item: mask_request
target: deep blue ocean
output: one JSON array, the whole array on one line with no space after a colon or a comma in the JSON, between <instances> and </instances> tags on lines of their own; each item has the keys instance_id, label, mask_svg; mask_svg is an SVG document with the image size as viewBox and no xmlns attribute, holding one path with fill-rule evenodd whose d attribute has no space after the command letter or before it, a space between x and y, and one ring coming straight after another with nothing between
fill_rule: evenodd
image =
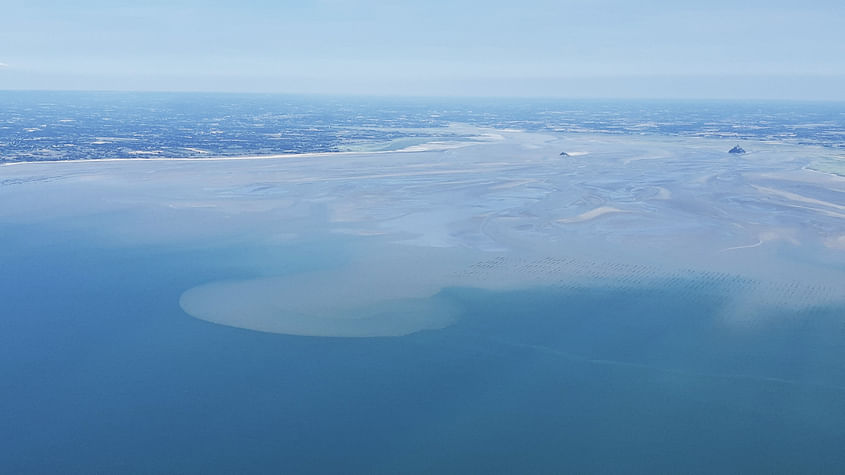
<instances>
[{"instance_id":1,"label":"deep blue ocean","mask_svg":"<svg viewBox=\"0 0 845 475\"><path fill-rule=\"evenodd\" d=\"M302 244L279 250L260 249L238 242L207 242L193 247L116 247L89 237L41 227L2 227L0 287L0 444L0 467L4 473L558 473L613 472L638 473L837 473L845 464L845 331L842 308L816 308L811 318L788 318L763 330L743 331L723 326L714 316L731 289L712 286L699 306L690 306L686 287L548 289L501 292L451 288L436 296L460 305L462 316L454 327L393 338L320 338L261 333L212 324L185 315L177 304L181 290L212 279L252 277L270 257L292 271L329 266L343 258L342 245Z\"/></svg>"}]
</instances>

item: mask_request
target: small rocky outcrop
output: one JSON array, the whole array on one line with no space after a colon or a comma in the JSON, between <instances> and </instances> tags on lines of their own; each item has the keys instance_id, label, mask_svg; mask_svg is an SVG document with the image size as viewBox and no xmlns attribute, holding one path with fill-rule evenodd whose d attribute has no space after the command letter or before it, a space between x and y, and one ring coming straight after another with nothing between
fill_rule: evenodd
<instances>
[{"instance_id":1,"label":"small rocky outcrop","mask_svg":"<svg viewBox=\"0 0 845 475\"><path fill-rule=\"evenodd\" d=\"M743 149L743 148L738 145L737 145L730 149L728 153L737 154L743 154L747 152Z\"/></svg>"}]
</instances>

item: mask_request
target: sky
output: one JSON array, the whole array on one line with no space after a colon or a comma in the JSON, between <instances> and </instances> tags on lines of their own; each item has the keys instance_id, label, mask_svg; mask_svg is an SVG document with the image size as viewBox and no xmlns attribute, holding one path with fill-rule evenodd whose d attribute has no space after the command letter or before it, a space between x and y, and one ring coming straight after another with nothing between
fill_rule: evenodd
<instances>
[{"instance_id":1,"label":"sky","mask_svg":"<svg viewBox=\"0 0 845 475\"><path fill-rule=\"evenodd\" d=\"M274 1L154 0L131 2L96 0L54 1L32 0L0 0L0 89L210 91L449 96L536 96L565 97L783 99L845 100L845 1L628 1L614 0L502 1L431 0L410 2L365 0Z\"/></svg>"}]
</instances>

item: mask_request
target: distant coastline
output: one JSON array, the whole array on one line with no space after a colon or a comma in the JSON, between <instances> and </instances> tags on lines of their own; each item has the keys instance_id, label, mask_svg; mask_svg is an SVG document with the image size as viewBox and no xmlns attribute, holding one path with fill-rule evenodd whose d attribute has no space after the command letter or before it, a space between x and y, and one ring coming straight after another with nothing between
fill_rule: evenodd
<instances>
[{"instance_id":1,"label":"distant coastline","mask_svg":"<svg viewBox=\"0 0 845 475\"><path fill-rule=\"evenodd\" d=\"M780 102L518 99L494 100L474 98L431 99L229 94L2 91L6 119L0 128L0 163L96 159L190 158L294 155L411 148L433 141L461 142L469 138L460 130L450 130L453 124L465 124L471 127L565 134L646 135L729 139L735 143L746 142L816 145L839 150L845 148L845 122L840 104Z\"/></svg>"}]
</instances>

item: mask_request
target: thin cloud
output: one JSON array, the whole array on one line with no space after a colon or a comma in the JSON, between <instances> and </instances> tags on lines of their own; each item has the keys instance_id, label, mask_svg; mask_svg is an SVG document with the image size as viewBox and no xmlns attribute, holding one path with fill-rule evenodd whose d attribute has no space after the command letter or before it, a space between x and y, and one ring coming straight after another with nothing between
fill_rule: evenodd
<instances>
[{"instance_id":1,"label":"thin cloud","mask_svg":"<svg viewBox=\"0 0 845 475\"><path fill-rule=\"evenodd\" d=\"M6 63L0 62L0 68L7 68L10 66Z\"/></svg>"}]
</instances>

